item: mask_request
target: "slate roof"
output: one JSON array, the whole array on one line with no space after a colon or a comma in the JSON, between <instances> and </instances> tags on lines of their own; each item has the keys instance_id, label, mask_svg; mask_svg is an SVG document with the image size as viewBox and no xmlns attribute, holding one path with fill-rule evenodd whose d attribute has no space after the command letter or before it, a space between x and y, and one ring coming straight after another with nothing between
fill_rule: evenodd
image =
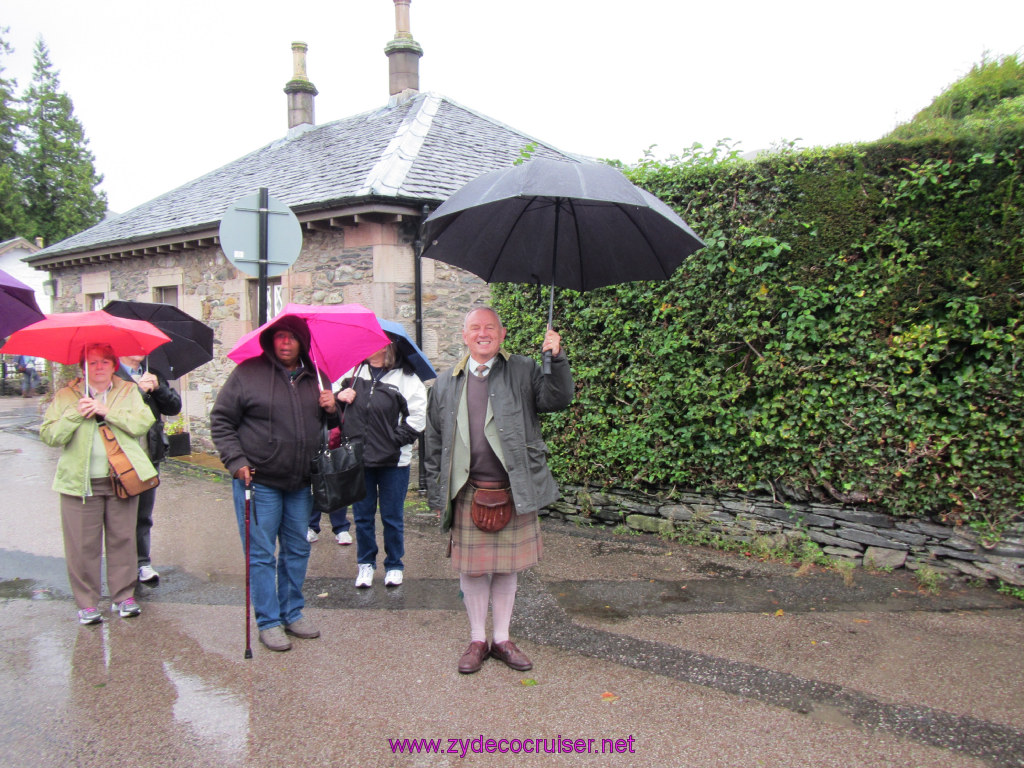
<instances>
[{"instance_id":1,"label":"slate roof","mask_svg":"<svg viewBox=\"0 0 1024 768\"><path fill-rule=\"evenodd\" d=\"M39 246L23 237L15 237L0 243L0 255L16 248L27 250L31 252L39 250Z\"/></svg>"},{"instance_id":2,"label":"slate roof","mask_svg":"<svg viewBox=\"0 0 1024 768\"><path fill-rule=\"evenodd\" d=\"M426 202L441 202L468 181L484 172L510 166L529 142L538 145L533 156L574 161L583 160L467 108L439 94L423 93L401 103L318 126L298 126L283 138L120 215L105 220L91 228L37 252L30 260L41 262L86 251L94 253L215 228L229 205L264 186L303 219L302 213L369 202L397 202L419 206Z\"/></svg>"}]
</instances>

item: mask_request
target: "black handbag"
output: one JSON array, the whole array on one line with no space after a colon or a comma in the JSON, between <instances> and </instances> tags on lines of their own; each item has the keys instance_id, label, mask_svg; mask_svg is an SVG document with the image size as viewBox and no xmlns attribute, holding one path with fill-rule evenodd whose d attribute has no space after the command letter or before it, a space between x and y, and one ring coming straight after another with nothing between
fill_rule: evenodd
<instances>
[{"instance_id":1,"label":"black handbag","mask_svg":"<svg viewBox=\"0 0 1024 768\"><path fill-rule=\"evenodd\" d=\"M351 504L364 498L366 493L363 459L363 442L359 439L342 436L340 447L330 449L326 424L322 424L322 444L311 462L311 477L313 496L313 510L321 512L331 512Z\"/></svg>"}]
</instances>

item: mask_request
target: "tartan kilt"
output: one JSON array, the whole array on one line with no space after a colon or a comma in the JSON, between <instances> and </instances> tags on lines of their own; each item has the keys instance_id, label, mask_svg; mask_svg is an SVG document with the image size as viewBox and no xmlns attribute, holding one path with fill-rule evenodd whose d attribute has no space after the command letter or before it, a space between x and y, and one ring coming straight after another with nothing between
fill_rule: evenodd
<instances>
[{"instance_id":1,"label":"tartan kilt","mask_svg":"<svg viewBox=\"0 0 1024 768\"><path fill-rule=\"evenodd\" d=\"M472 523L471 514L473 488L467 483L453 501L454 513L451 532L452 540L451 555L452 567L461 574L473 576L492 573L509 573L522 571L537 564L542 554L539 520L537 513L515 514L505 528L495 533L488 533L480 530Z\"/></svg>"}]
</instances>

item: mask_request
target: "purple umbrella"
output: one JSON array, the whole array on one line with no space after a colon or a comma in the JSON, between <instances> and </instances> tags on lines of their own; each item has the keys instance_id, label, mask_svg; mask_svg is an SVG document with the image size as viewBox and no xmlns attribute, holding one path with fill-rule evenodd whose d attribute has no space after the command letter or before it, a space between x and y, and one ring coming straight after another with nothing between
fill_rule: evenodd
<instances>
[{"instance_id":1,"label":"purple umbrella","mask_svg":"<svg viewBox=\"0 0 1024 768\"><path fill-rule=\"evenodd\" d=\"M33 289L0 269L0 337L6 337L15 331L43 319L45 315L39 308L34 296Z\"/></svg>"}]
</instances>

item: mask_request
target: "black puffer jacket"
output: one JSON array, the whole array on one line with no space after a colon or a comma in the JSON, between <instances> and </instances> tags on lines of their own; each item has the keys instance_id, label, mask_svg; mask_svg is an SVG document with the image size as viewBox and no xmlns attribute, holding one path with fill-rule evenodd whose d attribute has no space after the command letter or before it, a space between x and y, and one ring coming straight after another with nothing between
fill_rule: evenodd
<instances>
[{"instance_id":1,"label":"black puffer jacket","mask_svg":"<svg viewBox=\"0 0 1024 768\"><path fill-rule=\"evenodd\" d=\"M399 465L402 447L415 441L422 432L408 424L410 410L407 400L398 387L390 382L358 377L354 380L346 379L342 384L342 388L353 387L357 394L352 404L345 406L341 416L343 433L348 437L362 438L364 464L369 467L391 467Z\"/></svg>"},{"instance_id":2,"label":"black puffer jacket","mask_svg":"<svg viewBox=\"0 0 1024 768\"><path fill-rule=\"evenodd\" d=\"M231 374L218 395L211 413L211 435L224 465L233 476L244 465L255 470L254 481L286 492L310 486L310 462L321 443L321 425L326 417L328 426L337 425L337 417L327 415L319 406L320 384L307 354L309 335L303 322L300 327L284 322L295 318L283 318L261 334L262 355L239 364ZM293 331L303 347L303 369L294 377L275 359L271 338L278 327Z\"/></svg>"}]
</instances>

